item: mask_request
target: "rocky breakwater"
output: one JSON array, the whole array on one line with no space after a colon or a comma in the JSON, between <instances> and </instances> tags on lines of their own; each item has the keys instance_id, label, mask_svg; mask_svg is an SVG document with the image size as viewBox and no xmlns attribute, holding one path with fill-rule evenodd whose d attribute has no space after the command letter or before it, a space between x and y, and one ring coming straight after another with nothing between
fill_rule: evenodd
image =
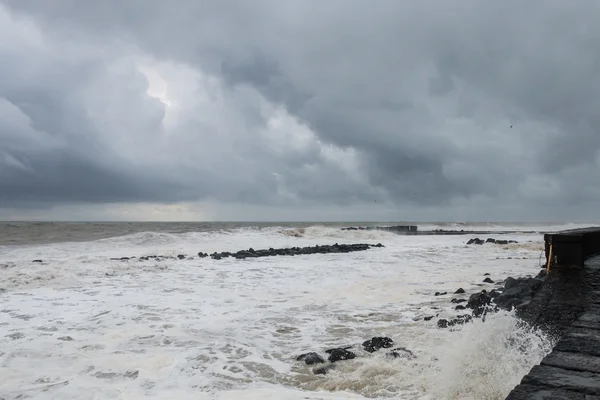
<instances>
[{"instance_id":1,"label":"rocky breakwater","mask_svg":"<svg viewBox=\"0 0 600 400\"><path fill-rule=\"evenodd\" d=\"M260 249L256 250L252 248L235 252L214 252L210 254L203 252L197 252L197 258L204 258L209 257L215 260L219 260L231 257L237 259L255 258L277 256L294 256L316 254L347 253L367 250L371 248L381 248L385 246L380 243L374 244L340 244L336 243L332 245L321 245L302 247ZM195 256L191 256L184 254L178 254L177 256L151 255L138 257L134 256L130 257L121 257L111 258L111 260L118 261L128 261L133 260L146 261L151 260L155 261L174 260L193 260ZM42 260L35 260L32 262L42 262Z\"/></svg>"},{"instance_id":2,"label":"rocky breakwater","mask_svg":"<svg viewBox=\"0 0 600 400\"><path fill-rule=\"evenodd\" d=\"M454 309L461 312L455 318L445 319L440 319L436 322L439 328L446 328L467 323L474 318L482 318L489 313L505 310L510 311L514 309L520 317L525 317L533 300L537 294L543 287L546 280L545 271L541 271L536 277L529 276L516 278L510 277L503 281L496 282L488 276L483 279L482 283L489 285L489 288L468 295L464 289L460 288L454 292L455 297L451 299L451 303L456 305ZM446 295L446 292L436 292L436 296ZM432 319L432 317L426 317L426 319Z\"/></svg>"}]
</instances>

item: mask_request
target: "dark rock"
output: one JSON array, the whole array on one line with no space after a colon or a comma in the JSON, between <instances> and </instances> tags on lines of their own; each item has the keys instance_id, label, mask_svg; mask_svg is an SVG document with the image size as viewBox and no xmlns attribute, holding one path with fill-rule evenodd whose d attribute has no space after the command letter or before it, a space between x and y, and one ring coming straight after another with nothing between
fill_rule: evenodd
<instances>
[{"instance_id":1,"label":"dark rock","mask_svg":"<svg viewBox=\"0 0 600 400\"><path fill-rule=\"evenodd\" d=\"M509 311L516 307L522 303L522 300L518 298L511 298L501 304L499 304L500 307Z\"/></svg>"},{"instance_id":2,"label":"dark rock","mask_svg":"<svg viewBox=\"0 0 600 400\"><path fill-rule=\"evenodd\" d=\"M526 311L530 305L531 304L531 300L527 300L523 302L522 302L516 306L515 307L517 311L517 312L521 313Z\"/></svg>"},{"instance_id":3,"label":"dark rock","mask_svg":"<svg viewBox=\"0 0 600 400\"><path fill-rule=\"evenodd\" d=\"M41 263L44 261L40 259L36 259L36 260L31 261L34 263Z\"/></svg>"},{"instance_id":4,"label":"dark rock","mask_svg":"<svg viewBox=\"0 0 600 400\"><path fill-rule=\"evenodd\" d=\"M467 303L467 308L473 309L473 316L479 316L483 314L486 308L491 302L491 297L486 293L482 291L482 292L471 295Z\"/></svg>"},{"instance_id":5,"label":"dark rock","mask_svg":"<svg viewBox=\"0 0 600 400\"><path fill-rule=\"evenodd\" d=\"M403 347L399 347L399 348L392 349L391 351L386 353L386 356L392 358L398 358L415 359L416 357L411 351Z\"/></svg>"},{"instance_id":6,"label":"dark rock","mask_svg":"<svg viewBox=\"0 0 600 400\"><path fill-rule=\"evenodd\" d=\"M439 328L447 328L448 326L449 321L446 319L442 319L438 320L437 324Z\"/></svg>"},{"instance_id":7,"label":"dark rock","mask_svg":"<svg viewBox=\"0 0 600 400\"><path fill-rule=\"evenodd\" d=\"M310 353L303 354L297 357L297 361L304 361L307 365L311 365L315 364L324 363L325 361L321 356L314 352L308 352Z\"/></svg>"},{"instance_id":8,"label":"dark rock","mask_svg":"<svg viewBox=\"0 0 600 400\"><path fill-rule=\"evenodd\" d=\"M394 343L392 339L387 337L373 337L373 338L362 343L363 348L368 352L372 353L382 348L388 348L393 347Z\"/></svg>"},{"instance_id":9,"label":"dark rock","mask_svg":"<svg viewBox=\"0 0 600 400\"><path fill-rule=\"evenodd\" d=\"M528 285L530 289L535 292L541 288L543 284L543 281L539 279L534 278L530 278L526 280L527 287Z\"/></svg>"},{"instance_id":10,"label":"dark rock","mask_svg":"<svg viewBox=\"0 0 600 400\"><path fill-rule=\"evenodd\" d=\"M463 310L467 308L463 305L459 305L455 307L455 310Z\"/></svg>"},{"instance_id":11,"label":"dark rock","mask_svg":"<svg viewBox=\"0 0 600 400\"><path fill-rule=\"evenodd\" d=\"M451 303L458 304L465 302L467 302L467 300L465 299L453 299L452 298Z\"/></svg>"},{"instance_id":12,"label":"dark rock","mask_svg":"<svg viewBox=\"0 0 600 400\"><path fill-rule=\"evenodd\" d=\"M536 275L536 279L540 279L541 280L545 279L547 274L545 269L543 269Z\"/></svg>"},{"instance_id":13,"label":"dark rock","mask_svg":"<svg viewBox=\"0 0 600 400\"><path fill-rule=\"evenodd\" d=\"M434 296L440 296L445 295L448 293L446 292L435 292Z\"/></svg>"},{"instance_id":14,"label":"dark rock","mask_svg":"<svg viewBox=\"0 0 600 400\"><path fill-rule=\"evenodd\" d=\"M504 288L505 287L506 289L510 289L514 287L518 286L518 282L515 278L509 277L505 280Z\"/></svg>"},{"instance_id":15,"label":"dark rock","mask_svg":"<svg viewBox=\"0 0 600 400\"><path fill-rule=\"evenodd\" d=\"M514 299L518 299L523 300L528 299L531 293L531 289L527 285L523 284L519 284L518 286L507 289L499 296L494 301L501 307L506 304L509 300ZM512 304L514 305L514 301Z\"/></svg>"},{"instance_id":16,"label":"dark rock","mask_svg":"<svg viewBox=\"0 0 600 400\"><path fill-rule=\"evenodd\" d=\"M505 400L529 400L533 399L540 400L599 400L600 398L596 396L592 396L574 391L551 388L544 386L521 384L511 391Z\"/></svg>"},{"instance_id":17,"label":"dark rock","mask_svg":"<svg viewBox=\"0 0 600 400\"><path fill-rule=\"evenodd\" d=\"M485 242L481 239L477 238L471 238L467 243L467 245L475 244L479 245L483 245L484 243Z\"/></svg>"},{"instance_id":18,"label":"dark rock","mask_svg":"<svg viewBox=\"0 0 600 400\"><path fill-rule=\"evenodd\" d=\"M462 288L457 289L454 293L455 294L464 294L465 292L466 291Z\"/></svg>"},{"instance_id":19,"label":"dark rock","mask_svg":"<svg viewBox=\"0 0 600 400\"><path fill-rule=\"evenodd\" d=\"M342 360L347 360L354 359L356 356L353 352L349 351L345 348L336 348L334 349L330 349L325 352L329 354L328 360L331 362L336 362Z\"/></svg>"},{"instance_id":20,"label":"dark rock","mask_svg":"<svg viewBox=\"0 0 600 400\"><path fill-rule=\"evenodd\" d=\"M182 254L180 254L176 257L180 260L182 260L186 258L186 256Z\"/></svg>"},{"instance_id":21,"label":"dark rock","mask_svg":"<svg viewBox=\"0 0 600 400\"><path fill-rule=\"evenodd\" d=\"M426 316L425 318L424 316L424 321L429 321L435 317L433 316Z\"/></svg>"},{"instance_id":22,"label":"dark rock","mask_svg":"<svg viewBox=\"0 0 600 400\"><path fill-rule=\"evenodd\" d=\"M207 253L199 252L198 253L198 257L203 258L207 257L208 255Z\"/></svg>"},{"instance_id":23,"label":"dark rock","mask_svg":"<svg viewBox=\"0 0 600 400\"><path fill-rule=\"evenodd\" d=\"M495 243L501 245L505 245L509 243L508 240L496 240Z\"/></svg>"},{"instance_id":24,"label":"dark rock","mask_svg":"<svg viewBox=\"0 0 600 400\"><path fill-rule=\"evenodd\" d=\"M484 276L490 276L490 273L485 273Z\"/></svg>"},{"instance_id":25,"label":"dark rock","mask_svg":"<svg viewBox=\"0 0 600 400\"><path fill-rule=\"evenodd\" d=\"M486 241L486 243L496 243L496 239L492 238L488 238Z\"/></svg>"},{"instance_id":26,"label":"dark rock","mask_svg":"<svg viewBox=\"0 0 600 400\"><path fill-rule=\"evenodd\" d=\"M489 278L486 278L482 281L485 283L489 283L491 284L496 283L488 277Z\"/></svg>"}]
</instances>

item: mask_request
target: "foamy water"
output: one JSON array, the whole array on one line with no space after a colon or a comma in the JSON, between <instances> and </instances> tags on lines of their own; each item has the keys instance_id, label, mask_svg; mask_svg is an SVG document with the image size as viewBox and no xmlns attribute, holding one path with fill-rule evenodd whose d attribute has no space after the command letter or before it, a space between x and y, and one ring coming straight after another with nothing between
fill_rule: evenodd
<instances>
[{"instance_id":1,"label":"foamy water","mask_svg":"<svg viewBox=\"0 0 600 400\"><path fill-rule=\"evenodd\" d=\"M550 341L538 333L524 330L510 313L501 313L454 330L437 329L436 319L457 315L449 301L454 295L432 296L437 291L452 293L461 286L469 293L480 289L486 272L495 280L538 273L541 238L538 234L501 235L506 239L519 240L519 244L466 246L469 236L402 236L380 231L342 231L335 228L311 227L302 229L272 228L177 234L143 233L91 242L0 247L0 397L7 399L322 399L385 398L418 399L502 399L551 348ZM380 242L387 247L346 254L330 254L238 260L195 259L175 261L110 261L110 257L181 254L263 248L337 243ZM388 336L417 355L415 360L385 358L385 350L371 354L359 351L357 359L338 362L327 375L314 375L310 367L294 360L300 353L359 343L374 336ZM423 322L423 317L439 314L438 318Z\"/></svg>"}]
</instances>

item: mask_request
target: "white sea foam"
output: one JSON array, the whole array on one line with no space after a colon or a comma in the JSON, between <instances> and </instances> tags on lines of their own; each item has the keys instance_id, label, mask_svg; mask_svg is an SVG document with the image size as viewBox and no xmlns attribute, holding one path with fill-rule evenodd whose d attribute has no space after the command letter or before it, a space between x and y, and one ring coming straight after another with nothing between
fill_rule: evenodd
<instances>
[{"instance_id":1,"label":"white sea foam","mask_svg":"<svg viewBox=\"0 0 600 400\"><path fill-rule=\"evenodd\" d=\"M454 331L437 329L436 318L425 323L421 317L439 314L439 318L455 315L448 300L453 296L432 296L435 291L480 290L485 272L498 281L510 275L537 274L541 236L527 234L509 235L520 244L465 246L469 236L401 236L381 231L345 231L316 225L290 235L291 228L240 229L229 231L176 234L142 233L92 242L51 244L39 246L5 246L0 249L0 354L0 397L14 399L21 395L37 399L188 399L339 399L343 398L476 399L502 398L549 349L550 343L540 334L523 330L512 315L502 313ZM362 252L237 260L198 259L175 261L110 261L110 257L179 254L261 248L337 243L380 242L387 246ZM372 336L391 336L398 345L412 350L417 359L387 359L383 351L372 354L361 352L356 360L340 362L328 375L314 375L310 368L294 360L298 353L349 344L358 344Z\"/></svg>"}]
</instances>

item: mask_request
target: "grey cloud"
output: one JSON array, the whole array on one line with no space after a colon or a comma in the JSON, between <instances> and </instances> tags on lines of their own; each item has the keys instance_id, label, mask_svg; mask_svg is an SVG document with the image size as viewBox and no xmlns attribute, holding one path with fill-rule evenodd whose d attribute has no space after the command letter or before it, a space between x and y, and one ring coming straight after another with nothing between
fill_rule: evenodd
<instances>
[{"instance_id":1,"label":"grey cloud","mask_svg":"<svg viewBox=\"0 0 600 400\"><path fill-rule=\"evenodd\" d=\"M64 194L55 200L177 201L212 198L218 201L263 204L301 204L309 202L358 204L383 198L397 205L449 208L453 199L472 200L476 208L481 195L499 205L510 201L523 215L543 202L545 218L553 218L563 204L589 204L597 199L600 182L598 155L600 150L599 81L595 78L600 62L600 11L594 1L546 1L487 3L475 1L397 2L215 1L84 2L72 0L2 0L17 16L40 30L57 54L40 47L20 54L12 48L8 63L1 67L0 94L31 120L31 127L41 135L62 140L60 150L44 149L45 164L37 160L36 168L56 172L57 177L48 193L36 180L26 181L24 169L0 180L40 189L39 198L54 190ZM160 101L146 97L146 79L130 64L117 73L105 66L132 53L189 67L218 80L225 111L204 104L194 92L179 88L189 103L185 115L165 140L164 119L169 112ZM263 134L270 121L261 103L265 99L285 110L315 132L306 145L286 146ZM357 177L325 156L326 146L353 153L352 163L362 171ZM24 62L49 70L23 80L16 79ZM26 157L13 146L4 152L13 172ZM94 176L97 192L85 185L85 176ZM474 218L495 219L487 212L473 211ZM26 197L13 187L14 201ZM214 118L200 116L207 108ZM88 116L100 108L105 114ZM79 173L66 172L75 166Z\"/></svg>"}]
</instances>

